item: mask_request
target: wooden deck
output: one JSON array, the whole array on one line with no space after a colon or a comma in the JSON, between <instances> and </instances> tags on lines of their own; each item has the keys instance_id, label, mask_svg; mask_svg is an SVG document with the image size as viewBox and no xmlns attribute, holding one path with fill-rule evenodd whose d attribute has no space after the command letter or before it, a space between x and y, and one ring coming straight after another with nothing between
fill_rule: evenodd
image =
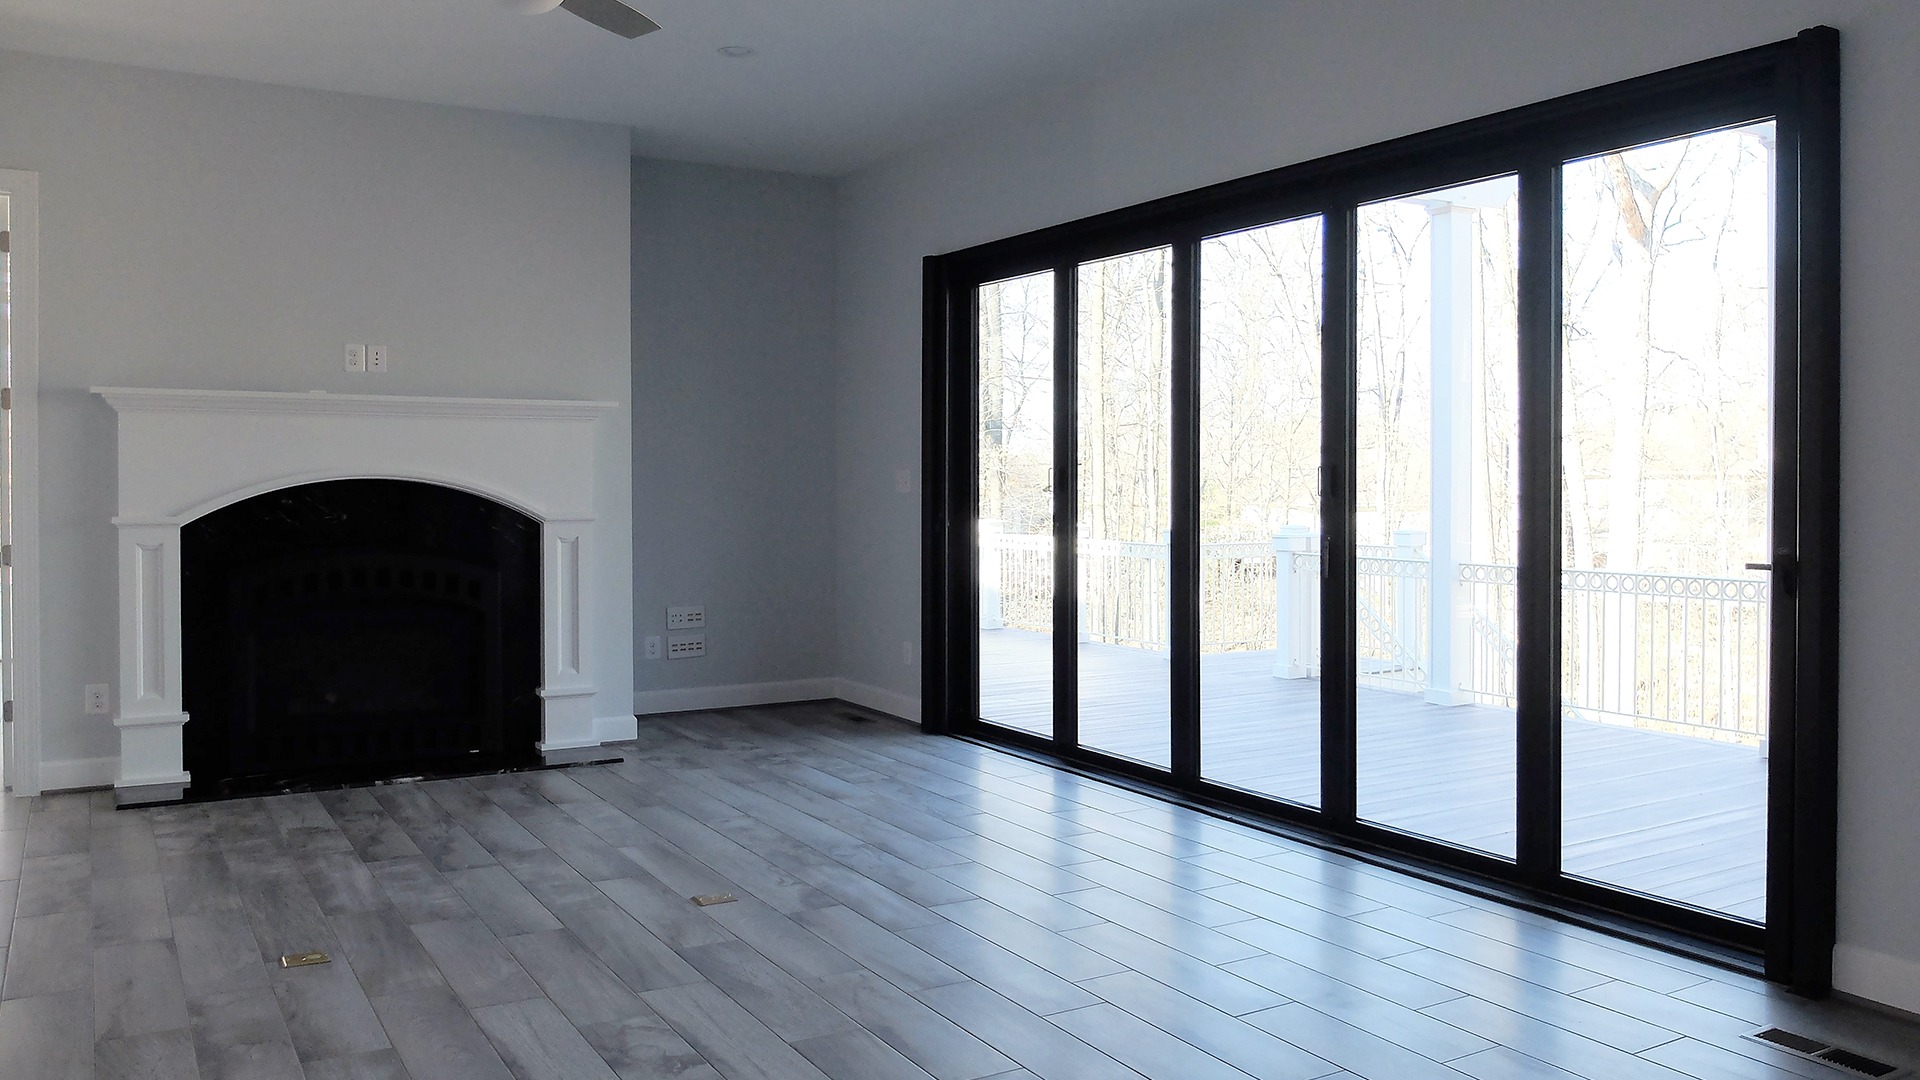
<instances>
[{"instance_id":1,"label":"wooden deck","mask_svg":"<svg viewBox=\"0 0 1920 1080\"><path fill-rule=\"evenodd\" d=\"M1766 761L1752 748L1599 723L1568 721L1564 733L1565 867L1569 873L1753 920L1764 918ZM1412 696L1362 688L1358 693L1359 810L1363 819L1511 858L1515 841L1514 713L1483 706L1436 707ZM1208 780L1308 804L1318 804L1318 680L1274 678L1272 652L1210 654L1202 659L1202 773ZM1080 646L1082 744L1163 767L1169 760L1167 661L1163 654L1085 643ZM1050 637L1024 631L982 631L982 716L1000 725L1051 734Z\"/></svg>"}]
</instances>

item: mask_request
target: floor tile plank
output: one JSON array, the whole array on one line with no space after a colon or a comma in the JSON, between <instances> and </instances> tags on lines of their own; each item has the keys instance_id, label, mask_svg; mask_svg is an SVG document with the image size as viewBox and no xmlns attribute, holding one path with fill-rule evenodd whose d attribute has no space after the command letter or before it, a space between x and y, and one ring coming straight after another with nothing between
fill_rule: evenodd
<instances>
[{"instance_id":1,"label":"floor tile plank","mask_svg":"<svg viewBox=\"0 0 1920 1080\"><path fill-rule=\"evenodd\" d=\"M642 999L710 1062L730 1080L825 1080L825 1074L716 987L703 982L647 992Z\"/></svg>"},{"instance_id":2,"label":"floor tile plank","mask_svg":"<svg viewBox=\"0 0 1920 1080\"><path fill-rule=\"evenodd\" d=\"M872 972L860 971L827 977L813 982L818 992L905 1057L940 1080L972 1080L1011 1069L1015 1063L989 1043L992 1034L983 1039Z\"/></svg>"},{"instance_id":3,"label":"floor tile plank","mask_svg":"<svg viewBox=\"0 0 1920 1080\"><path fill-rule=\"evenodd\" d=\"M473 1010L473 1016L517 1080L548 1080L562 1076L570 1080L615 1080L615 1074L575 1027L545 998L486 1006Z\"/></svg>"},{"instance_id":4,"label":"floor tile plank","mask_svg":"<svg viewBox=\"0 0 1920 1080\"><path fill-rule=\"evenodd\" d=\"M1087 981L1082 986L1135 1016L1149 1023L1260 1080L1310 1080L1334 1070L1328 1063L1243 1021L1136 972L1131 971Z\"/></svg>"},{"instance_id":5,"label":"floor tile plank","mask_svg":"<svg viewBox=\"0 0 1920 1080\"><path fill-rule=\"evenodd\" d=\"M931 1007L980 1038L991 1041L995 1048L1045 1080L1139 1080L1142 1075L1054 1024L1022 1008L980 984L968 982L922 991L918 996Z\"/></svg>"}]
</instances>

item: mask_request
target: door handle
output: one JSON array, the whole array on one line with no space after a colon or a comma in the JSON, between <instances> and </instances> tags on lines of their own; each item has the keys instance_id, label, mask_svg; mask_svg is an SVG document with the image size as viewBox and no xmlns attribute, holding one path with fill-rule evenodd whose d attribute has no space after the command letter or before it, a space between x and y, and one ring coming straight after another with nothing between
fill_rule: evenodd
<instances>
[{"instance_id":1,"label":"door handle","mask_svg":"<svg viewBox=\"0 0 1920 1080\"><path fill-rule=\"evenodd\" d=\"M1749 570L1770 571L1774 568L1772 563L1765 563L1749 562L1745 564L1745 569Z\"/></svg>"}]
</instances>

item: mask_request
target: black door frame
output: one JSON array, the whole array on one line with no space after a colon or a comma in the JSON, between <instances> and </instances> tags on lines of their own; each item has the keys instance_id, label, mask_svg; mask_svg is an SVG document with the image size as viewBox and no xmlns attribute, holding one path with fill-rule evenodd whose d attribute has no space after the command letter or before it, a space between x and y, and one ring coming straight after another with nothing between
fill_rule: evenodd
<instances>
[{"instance_id":1,"label":"black door frame","mask_svg":"<svg viewBox=\"0 0 1920 1080\"><path fill-rule=\"evenodd\" d=\"M924 281L923 725L928 732L976 737L1139 782L1177 797L1307 829L1323 841L1749 969L1810 995L1831 990L1837 820L1839 380L1839 34L1820 26L1791 39L927 259ZM1561 162L1622 147L1764 119L1776 121L1774 640L1770 722L1767 913L1764 926L1561 875L1559 704L1559 178ZM1517 860L1511 862L1373 825L1355 818L1352 470L1353 216L1361 203L1513 173L1520 183L1520 505ZM1056 313L1073 312L1076 265L1160 245L1173 251L1173 448L1171 769L1165 771L1078 746L1074 634L1055 634L1055 732L1051 740L978 720L976 288L984 283L1053 270ZM1197 250L1207 236L1317 214L1325 223L1323 470L1326 514L1327 574L1322 596L1322 804L1317 810L1204 781L1199 764ZM1055 319L1055 461L1073 461L1076 358L1071 320ZM1054 497L1056 581L1073 581L1074 561L1075 469L1057 469ZM1075 589L1056 590L1055 626L1076 626Z\"/></svg>"}]
</instances>

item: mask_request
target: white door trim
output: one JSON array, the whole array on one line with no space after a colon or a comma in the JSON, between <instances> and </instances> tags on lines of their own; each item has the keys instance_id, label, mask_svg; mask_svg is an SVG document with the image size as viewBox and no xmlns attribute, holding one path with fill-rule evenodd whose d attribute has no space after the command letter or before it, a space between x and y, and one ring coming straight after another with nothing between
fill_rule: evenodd
<instances>
[{"instance_id":1,"label":"white door trim","mask_svg":"<svg viewBox=\"0 0 1920 1080\"><path fill-rule=\"evenodd\" d=\"M39 245L38 212L39 174L0 168L0 192L7 194L10 206L12 292L11 301L11 329L13 352L13 601L15 665L13 754L6 762L6 783L20 796L41 792L41 733L39 643L41 636L39 613L37 466L38 255Z\"/></svg>"}]
</instances>

